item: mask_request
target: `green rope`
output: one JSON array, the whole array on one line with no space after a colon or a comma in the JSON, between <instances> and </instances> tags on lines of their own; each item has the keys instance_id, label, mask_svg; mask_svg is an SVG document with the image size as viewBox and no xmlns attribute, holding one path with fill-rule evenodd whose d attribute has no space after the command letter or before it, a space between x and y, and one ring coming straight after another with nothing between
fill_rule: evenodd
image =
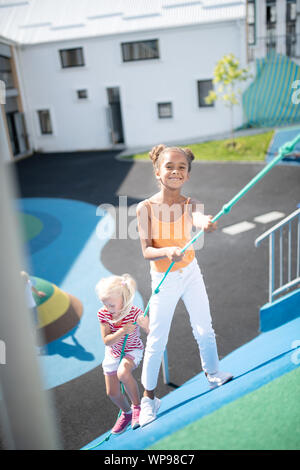
<instances>
[{"instance_id":1,"label":"green rope","mask_svg":"<svg viewBox=\"0 0 300 470\"><path fill-rule=\"evenodd\" d=\"M110 438L113 433L110 431L108 435L100 442L93 446L86 449L87 450L91 450L99 446L110 439ZM119 365L120 364L125 354L125 348L128 336L128 334L127 334L124 339L124 340L120 357ZM121 381L121 391L123 395L125 392L123 383ZM122 410L120 409L118 414L117 419L121 416ZM136 322L132 323L135 324L136 324Z\"/></svg>"},{"instance_id":2,"label":"green rope","mask_svg":"<svg viewBox=\"0 0 300 470\"><path fill-rule=\"evenodd\" d=\"M300 140L300 133L295 139L282 145L279 149L278 155L262 170L241 190L228 202L224 205L217 215L212 219L212 223L214 223L224 215L228 213L237 202L259 181L286 155L292 152L295 146ZM173 261L169 266L163 277L157 286L153 291L144 312L144 318L148 313L151 300L154 295L158 293L161 286L175 263ZM180 254L182 254L205 232L202 228L182 249ZM126 334L124 341L120 358L120 363L124 356L125 347L128 336ZM88 450L92 449L109 440L112 434L110 431L110 434L102 441L94 446L87 449ZM121 382L121 388L123 394L124 392L124 387ZM122 410L119 410L118 419Z\"/></svg>"}]
</instances>

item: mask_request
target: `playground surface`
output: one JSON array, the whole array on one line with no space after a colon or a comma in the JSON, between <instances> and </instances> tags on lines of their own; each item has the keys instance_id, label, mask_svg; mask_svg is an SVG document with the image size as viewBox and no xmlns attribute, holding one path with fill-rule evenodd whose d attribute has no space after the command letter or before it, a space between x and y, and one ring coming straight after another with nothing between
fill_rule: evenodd
<instances>
[{"instance_id":1,"label":"playground surface","mask_svg":"<svg viewBox=\"0 0 300 470\"><path fill-rule=\"evenodd\" d=\"M300 125L286 128L278 128L275 132L272 140L270 144L266 158L266 161L269 163L278 153L279 148L285 143L293 140L300 132ZM282 162L279 162L280 165L288 164L298 166L300 165L300 143L298 142L295 146L292 154L288 155L284 158Z\"/></svg>"},{"instance_id":2,"label":"playground surface","mask_svg":"<svg viewBox=\"0 0 300 470\"><path fill-rule=\"evenodd\" d=\"M230 370L234 376L233 380L221 387L213 390L209 389L203 372L196 376L162 399L161 407L158 413L158 419L150 425L134 430L127 430L123 436L114 436L97 446L108 434L103 435L82 449L94 448L99 450L152 449L160 450L179 449L215 450L242 449L300 449L300 428L299 424L300 412L297 402L297 395L300 389L299 372L300 352L293 343L295 336L295 331L300 332L300 318L297 319L261 335L234 351L221 361L222 370ZM267 441L263 435L269 436Z\"/></svg>"},{"instance_id":3,"label":"playground surface","mask_svg":"<svg viewBox=\"0 0 300 470\"><path fill-rule=\"evenodd\" d=\"M130 273L138 282L136 303L144 308L151 294L149 268L142 256L137 234L125 234L122 220L124 197L130 210L127 214L127 227L134 224L134 206L157 190L151 162L121 162L116 159L117 152L80 152L72 154L39 154L15 164L21 193L16 205L21 216L28 220L24 235L31 266L31 274L48 282L79 299L83 305L83 314L76 327L38 350L45 387L52 390L63 449L80 449L88 446L111 428L119 412L106 396L101 364L104 350L96 314L100 306L93 288L100 277L110 274ZM219 231L205 236L204 248L195 252L204 276L209 298L220 358L225 361L235 351L259 337L259 309L267 300L267 277L268 245L255 248L254 240L273 225L274 216L278 221L295 210L299 201L300 168L287 162L277 166L225 217L219 221ZM185 192L204 203L205 213L214 215L238 191L263 168L264 164L256 163L237 164L194 162L190 179ZM189 387L198 395L205 391L197 349L183 304L179 303L175 312L168 344L169 368L171 385L165 385L160 374L157 392L158 397L176 396ZM112 216L106 215L104 203L115 209ZM134 374L140 386L141 365ZM240 224L240 228L230 232L229 228ZM234 387L234 381L226 388Z\"/></svg>"}]
</instances>

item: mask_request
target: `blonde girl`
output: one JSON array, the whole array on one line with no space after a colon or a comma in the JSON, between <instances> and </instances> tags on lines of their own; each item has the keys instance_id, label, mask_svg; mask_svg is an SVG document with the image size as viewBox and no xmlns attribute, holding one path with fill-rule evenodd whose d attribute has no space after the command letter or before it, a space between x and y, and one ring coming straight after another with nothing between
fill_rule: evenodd
<instances>
[{"instance_id":1,"label":"blonde girl","mask_svg":"<svg viewBox=\"0 0 300 470\"><path fill-rule=\"evenodd\" d=\"M128 273L121 276L111 276L100 280L96 287L96 293L104 305L98 312L98 318L100 322L102 338L105 345L105 354L102 366L105 379L107 395L122 411L112 429L112 433L119 434L123 432L130 423L133 429L139 426L140 401L138 386L132 374L133 370L139 365L143 355L144 347L140 337L139 325L148 333L148 318L144 318L142 310L132 304L136 289L136 282ZM131 402L130 407L126 395L121 392L120 382L122 382ZM124 357L120 361L124 340L128 334L124 351Z\"/></svg>"},{"instance_id":2,"label":"blonde girl","mask_svg":"<svg viewBox=\"0 0 300 470\"><path fill-rule=\"evenodd\" d=\"M220 371L215 335L213 330L208 299L202 275L195 256L193 245L181 255L181 250L190 241L192 228L202 229L206 232L210 232L216 229L216 223L212 223L212 216L203 214L202 205L197 201L181 194L182 187L189 179L192 161L195 157L189 148L168 147L159 145L152 149L149 155L153 164L155 176L159 185L159 191L151 197L141 202L137 208L138 224L142 250L144 258L150 261L150 269L152 281L152 291L156 288L163 277L171 262L176 262L162 284L159 292L152 297L149 312L150 320L142 372L142 383L145 390L141 402L140 425L142 426L154 420L161 402L155 395L155 391L162 355L167 343L171 323L174 311L179 299L182 298L189 314L194 336L198 344L202 366L211 387L219 386L231 379L233 375Z\"/></svg>"}]
</instances>

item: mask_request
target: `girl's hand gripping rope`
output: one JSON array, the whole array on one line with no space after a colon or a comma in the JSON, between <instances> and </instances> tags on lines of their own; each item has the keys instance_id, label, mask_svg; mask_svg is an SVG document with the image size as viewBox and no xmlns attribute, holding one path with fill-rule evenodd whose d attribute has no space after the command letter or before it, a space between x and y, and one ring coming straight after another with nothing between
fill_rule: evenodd
<instances>
[{"instance_id":1,"label":"girl's hand gripping rope","mask_svg":"<svg viewBox=\"0 0 300 470\"><path fill-rule=\"evenodd\" d=\"M175 246L173 247L166 247L165 249L165 253L168 258L171 262L176 262L181 261L184 255L184 253L182 253L180 248Z\"/></svg>"}]
</instances>

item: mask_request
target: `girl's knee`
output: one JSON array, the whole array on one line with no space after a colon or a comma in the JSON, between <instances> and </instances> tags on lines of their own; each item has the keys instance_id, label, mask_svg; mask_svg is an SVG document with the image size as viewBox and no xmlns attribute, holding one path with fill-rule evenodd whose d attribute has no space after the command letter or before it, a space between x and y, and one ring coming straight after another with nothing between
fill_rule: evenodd
<instances>
[{"instance_id":1,"label":"girl's knee","mask_svg":"<svg viewBox=\"0 0 300 470\"><path fill-rule=\"evenodd\" d=\"M117 376L120 381L124 383L126 383L128 379L131 375L131 371L132 369L131 365L127 364L121 364L118 369L117 372Z\"/></svg>"},{"instance_id":2,"label":"girl's knee","mask_svg":"<svg viewBox=\"0 0 300 470\"><path fill-rule=\"evenodd\" d=\"M195 338L198 342L203 343L209 342L215 340L215 334L214 330L211 325L207 325L206 328L203 328L199 327L193 328L193 333Z\"/></svg>"},{"instance_id":3,"label":"girl's knee","mask_svg":"<svg viewBox=\"0 0 300 470\"><path fill-rule=\"evenodd\" d=\"M202 322L202 324L193 325L193 330L194 334L196 334L202 337L207 337L213 335L214 335L214 331L211 320L206 322Z\"/></svg>"},{"instance_id":4,"label":"girl's knee","mask_svg":"<svg viewBox=\"0 0 300 470\"><path fill-rule=\"evenodd\" d=\"M153 336L147 338L147 341L145 351L146 351L151 354L162 354L166 348L168 337L157 337L153 335Z\"/></svg>"},{"instance_id":5,"label":"girl's knee","mask_svg":"<svg viewBox=\"0 0 300 470\"><path fill-rule=\"evenodd\" d=\"M118 371L118 379L121 381L119 382L125 383L127 382L129 377L129 373L125 370L122 370Z\"/></svg>"}]
</instances>

